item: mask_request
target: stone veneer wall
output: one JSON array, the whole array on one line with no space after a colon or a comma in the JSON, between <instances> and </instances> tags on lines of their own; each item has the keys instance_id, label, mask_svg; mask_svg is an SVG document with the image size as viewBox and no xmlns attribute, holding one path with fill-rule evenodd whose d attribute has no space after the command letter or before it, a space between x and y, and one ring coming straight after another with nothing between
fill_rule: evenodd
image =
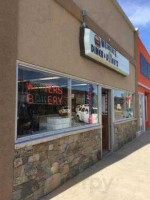
<instances>
[{"instance_id":1,"label":"stone veneer wall","mask_svg":"<svg viewBox=\"0 0 150 200\"><path fill-rule=\"evenodd\" d=\"M52 191L60 185L81 172L88 167L92 165L98 161L101 157L101 129L96 129L98 130L94 130L73 135L65 137L55 140L31 146L25 147L15 151L14 168L14 179L13 200L36 200Z\"/></svg>"},{"instance_id":2,"label":"stone veneer wall","mask_svg":"<svg viewBox=\"0 0 150 200\"><path fill-rule=\"evenodd\" d=\"M135 120L131 121L129 121L124 123L116 124L114 126L114 150L117 150L122 147L122 146L130 141L132 141L136 136L136 125L137 121Z\"/></svg>"}]
</instances>

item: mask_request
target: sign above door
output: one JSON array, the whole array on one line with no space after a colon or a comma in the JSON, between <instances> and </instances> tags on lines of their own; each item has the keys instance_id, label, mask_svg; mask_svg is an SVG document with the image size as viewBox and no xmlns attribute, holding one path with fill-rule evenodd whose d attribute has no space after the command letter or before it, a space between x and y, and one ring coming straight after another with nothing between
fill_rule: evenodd
<instances>
[{"instance_id":1,"label":"sign above door","mask_svg":"<svg viewBox=\"0 0 150 200\"><path fill-rule=\"evenodd\" d=\"M80 47L81 55L85 56L97 62L101 63L110 68L125 76L128 76L130 72L130 67L129 60L127 59L114 48L110 45L103 39L91 30L92 29L81 27L80 34Z\"/></svg>"}]
</instances>

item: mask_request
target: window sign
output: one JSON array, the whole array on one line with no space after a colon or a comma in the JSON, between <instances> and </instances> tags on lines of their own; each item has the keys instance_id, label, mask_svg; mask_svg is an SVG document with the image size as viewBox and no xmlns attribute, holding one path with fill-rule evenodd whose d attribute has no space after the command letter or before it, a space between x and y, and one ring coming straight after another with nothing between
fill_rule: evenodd
<instances>
[{"instance_id":1,"label":"window sign","mask_svg":"<svg viewBox=\"0 0 150 200\"><path fill-rule=\"evenodd\" d=\"M80 41L81 55L85 56L91 59L104 64L108 67L120 73L125 76L129 75L130 70L129 69L129 61L114 48L110 45L103 39L97 35L91 30L87 28L81 28L80 37Z\"/></svg>"}]
</instances>

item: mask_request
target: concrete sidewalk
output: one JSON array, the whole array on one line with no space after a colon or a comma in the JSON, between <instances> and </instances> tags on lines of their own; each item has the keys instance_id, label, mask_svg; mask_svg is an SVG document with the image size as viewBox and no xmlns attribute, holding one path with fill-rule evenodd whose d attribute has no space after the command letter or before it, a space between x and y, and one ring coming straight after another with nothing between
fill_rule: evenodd
<instances>
[{"instance_id":1,"label":"concrete sidewalk","mask_svg":"<svg viewBox=\"0 0 150 200\"><path fill-rule=\"evenodd\" d=\"M122 149L106 158L92 167L88 169L81 174L77 176L41 200L103 200L150 200L150 132L147 132L139 138L124 146Z\"/></svg>"}]
</instances>

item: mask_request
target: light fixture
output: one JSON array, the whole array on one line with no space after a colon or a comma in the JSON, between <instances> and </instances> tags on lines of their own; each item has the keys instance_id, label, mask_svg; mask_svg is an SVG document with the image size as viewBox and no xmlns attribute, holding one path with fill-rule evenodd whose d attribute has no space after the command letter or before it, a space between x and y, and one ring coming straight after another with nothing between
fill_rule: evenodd
<instances>
[{"instance_id":1,"label":"light fixture","mask_svg":"<svg viewBox=\"0 0 150 200\"><path fill-rule=\"evenodd\" d=\"M88 14L86 10L82 10L82 27L86 28L84 27L86 27L85 19L87 15Z\"/></svg>"}]
</instances>

